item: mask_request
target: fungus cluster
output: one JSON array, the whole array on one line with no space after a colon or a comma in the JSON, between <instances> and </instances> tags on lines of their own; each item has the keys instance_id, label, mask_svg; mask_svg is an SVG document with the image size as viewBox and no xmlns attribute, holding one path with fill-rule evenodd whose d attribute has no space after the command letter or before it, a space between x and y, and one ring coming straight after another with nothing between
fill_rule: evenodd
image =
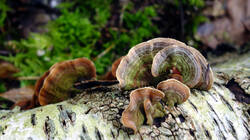
<instances>
[{"instance_id":1,"label":"fungus cluster","mask_svg":"<svg viewBox=\"0 0 250 140\"><path fill-rule=\"evenodd\" d=\"M119 82L122 89L128 90L140 87L151 85L156 85L161 81L171 78L175 78L179 80L191 88L196 88L205 90L209 90L213 82L213 76L212 71L207 62L200 52L193 48L188 46L181 42L173 39L167 38L157 38L141 43L131 48L127 55L122 59L117 69L116 74L117 79Z\"/></svg>"},{"instance_id":2,"label":"fungus cluster","mask_svg":"<svg viewBox=\"0 0 250 140\"><path fill-rule=\"evenodd\" d=\"M131 48L127 55L118 59L113 63L112 68L108 75L115 79L116 77L122 89L127 90L135 89L130 94L130 102L128 106L122 114L121 122L126 127L133 129L135 133L138 131L139 127L143 124L145 119L147 119L147 124L152 125L153 123L153 119L157 117L163 117L165 113L162 103L159 101L163 100L169 107L173 107L176 104L180 104L186 101L190 94L190 88L196 88L204 90L208 90L212 87L213 81L213 74L211 69L205 58L195 49L186 45L179 41L168 38L156 38L145 42L141 43ZM85 58L79 58L73 60L65 61L54 64L37 82L35 86L35 94L31 103L31 106L42 105L59 102L74 96L76 92L80 92L74 87L74 83L78 80L90 80L96 78L96 70L93 62ZM157 88L147 87L144 86L154 86Z\"/></svg>"},{"instance_id":3,"label":"fungus cluster","mask_svg":"<svg viewBox=\"0 0 250 140\"><path fill-rule=\"evenodd\" d=\"M136 89L131 92L129 106L124 111L122 115L121 121L125 127L132 128L136 132L144 120L144 116L142 114L142 108L144 108L145 115L147 119L147 124L152 125L154 117L160 117L164 111L160 111L160 115L156 115L151 112L159 112L159 108L163 108L159 102L162 98L170 108L176 104L180 104L186 101L190 94L190 88L195 88L203 90L208 90L212 87L213 81L213 74L211 69L206 60L199 51L179 41L168 38L156 38L145 42L141 43L131 48L127 55L123 57L116 71L116 76L121 88L127 90ZM150 92L157 91L161 90L165 94L156 100L152 98L141 98L143 95L149 97ZM149 88L144 86L156 86L158 89ZM143 105L143 107L139 107Z\"/></svg>"}]
</instances>

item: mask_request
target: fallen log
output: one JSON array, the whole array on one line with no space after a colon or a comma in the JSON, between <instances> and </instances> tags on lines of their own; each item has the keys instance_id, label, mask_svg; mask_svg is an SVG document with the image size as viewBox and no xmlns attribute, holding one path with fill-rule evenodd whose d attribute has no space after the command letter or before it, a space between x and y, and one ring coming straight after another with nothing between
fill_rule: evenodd
<instances>
[{"instance_id":1,"label":"fallen log","mask_svg":"<svg viewBox=\"0 0 250 140\"><path fill-rule=\"evenodd\" d=\"M52 104L25 111L20 111L17 107L13 110L0 110L0 140L23 139L27 139L31 140L38 139L75 139L86 140L95 139L99 140L108 139L234 139L245 140L250 138L250 74L250 53L238 57L237 60L231 59L224 63L219 63L213 66L215 83L210 91L204 91L193 89L190 97L186 102L170 110L165 106L167 113L165 117L155 119L152 126L146 125L146 123L142 126L137 134L133 134L133 130L123 127L120 121L121 115L123 111L129 103L129 95L130 91L124 91L119 88L117 84L108 84L104 86L94 86L90 88L85 88L82 93L71 99L56 104Z\"/></svg>"}]
</instances>

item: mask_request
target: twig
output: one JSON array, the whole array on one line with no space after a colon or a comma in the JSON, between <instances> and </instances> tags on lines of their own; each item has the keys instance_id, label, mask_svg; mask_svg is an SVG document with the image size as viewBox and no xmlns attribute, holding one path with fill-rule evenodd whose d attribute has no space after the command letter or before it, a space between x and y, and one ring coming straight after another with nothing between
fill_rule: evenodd
<instances>
[{"instance_id":1,"label":"twig","mask_svg":"<svg viewBox=\"0 0 250 140\"><path fill-rule=\"evenodd\" d=\"M114 43L112 44L101 53L96 57L92 60L95 61L100 58L104 56L106 54L114 47Z\"/></svg>"},{"instance_id":2,"label":"twig","mask_svg":"<svg viewBox=\"0 0 250 140\"><path fill-rule=\"evenodd\" d=\"M18 77L18 80L37 80L41 77L37 76L31 76L27 77Z\"/></svg>"}]
</instances>

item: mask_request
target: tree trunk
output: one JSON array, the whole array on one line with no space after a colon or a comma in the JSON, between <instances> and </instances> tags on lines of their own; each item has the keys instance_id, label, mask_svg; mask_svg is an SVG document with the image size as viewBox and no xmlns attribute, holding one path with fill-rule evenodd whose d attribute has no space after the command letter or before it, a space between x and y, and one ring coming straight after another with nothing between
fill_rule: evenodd
<instances>
[{"instance_id":1,"label":"tree trunk","mask_svg":"<svg viewBox=\"0 0 250 140\"><path fill-rule=\"evenodd\" d=\"M21 139L29 140L42 139L73 139L88 140L95 139L99 140L120 139L236 139L245 140L250 138L250 121L249 117L250 109L250 74L250 52L236 59L227 60L227 63L223 63L212 66L214 70L215 82L212 88L208 91L202 91L194 89L191 90L192 94L186 102L176 107L170 111L168 110L165 118L158 118L154 120L154 124L151 126L144 124L135 136L132 130L124 127L120 122L121 114L128 104L130 91L121 91L117 84L108 86L101 86L85 89L82 94L78 95L72 99L55 104L40 107L26 111L20 111L16 109L9 111L0 111L0 140Z\"/></svg>"}]
</instances>

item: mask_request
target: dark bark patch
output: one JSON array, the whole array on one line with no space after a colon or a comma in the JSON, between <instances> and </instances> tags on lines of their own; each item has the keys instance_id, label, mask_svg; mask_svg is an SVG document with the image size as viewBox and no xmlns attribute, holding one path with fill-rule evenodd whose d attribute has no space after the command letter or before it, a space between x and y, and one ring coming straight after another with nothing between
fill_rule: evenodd
<instances>
[{"instance_id":1,"label":"dark bark patch","mask_svg":"<svg viewBox=\"0 0 250 140\"><path fill-rule=\"evenodd\" d=\"M207 93L217 102L216 96L215 98L212 92L211 94L209 91Z\"/></svg>"},{"instance_id":2,"label":"dark bark patch","mask_svg":"<svg viewBox=\"0 0 250 140\"><path fill-rule=\"evenodd\" d=\"M89 112L90 112L92 108L90 108L83 113L87 115Z\"/></svg>"},{"instance_id":3,"label":"dark bark patch","mask_svg":"<svg viewBox=\"0 0 250 140\"><path fill-rule=\"evenodd\" d=\"M95 127L95 135L97 140L104 140L104 136L103 135L98 129L98 128Z\"/></svg>"},{"instance_id":4,"label":"dark bark patch","mask_svg":"<svg viewBox=\"0 0 250 140\"><path fill-rule=\"evenodd\" d=\"M188 101L194 109L197 113L198 112L197 108L189 99Z\"/></svg>"},{"instance_id":5,"label":"dark bark patch","mask_svg":"<svg viewBox=\"0 0 250 140\"><path fill-rule=\"evenodd\" d=\"M208 130L205 129L205 134L210 140L211 138L211 136Z\"/></svg>"},{"instance_id":6,"label":"dark bark patch","mask_svg":"<svg viewBox=\"0 0 250 140\"><path fill-rule=\"evenodd\" d=\"M73 125L74 125L74 123L76 120L76 113L71 110L67 109L64 109L66 108L62 105L59 105L57 106L59 111L60 111L59 118L60 123L63 129L63 130L67 131L67 127L68 128L70 124Z\"/></svg>"},{"instance_id":7,"label":"dark bark patch","mask_svg":"<svg viewBox=\"0 0 250 140\"><path fill-rule=\"evenodd\" d=\"M1 118L0 116L0 120L4 120L9 118L13 115L11 114L14 114L14 112L8 112L7 114L2 116Z\"/></svg>"},{"instance_id":8,"label":"dark bark patch","mask_svg":"<svg viewBox=\"0 0 250 140\"><path fill-rule=\"evenodd\" d=\"M206 137L210 139L212 139L211 135L207 129L206 129L204 125L202 125L203 130L204 129Z\"/></svg>"},{"instance_id":9,"label":"dark bark patch","mask_svg":"<svg viewBox=\"0 0 250 140\"><path fill-rule=\"evenodd\" d=\"M153 123L156 127L160 127L162 122L166 122L165 121L168 115L163 116L165 117L161 117L155 118Z\"/></svg>"},{"instance_id":10,"label":"dark bark patch","mask_svg":"<svg viewBox=\"0 0 250 140\"><path fill-rule=\"evenodd\" d=\"M181 114L178 116L181 122L181 123L185 122L185 117Z\"/></svg>"},{"instance_id":11,"label":"dark bark patch","mask_svg":"<svg viewBox=\"0 0 250 140\"><path fill-rule=\"evenodd\" d=\"M250 133L249 127L248 123L247 123L244 121L243 125L247 131L248 133L249 135Z\"/></svg>"},{"instance_id":12,"label":"dark bark patch","mask_svg":"<svg viewBox=\"0 0 250 140\"><path fill-rule=\"evenodd\" d=\"M125 110L120 108L118 109L118 113L121 117L122 116L122 112Z\"/></svg>"},{"instance_id":13,"label":"dark bark patch","mask_svg":"<svg viewBox=\"0 0 250 140\"><path fill-rule=\"evenodd\" d=\"M222 126L223 126L223 127L225 131L226 129L223 123L220 119L220 118L213 108L212 105L207 102L208 105L211 110L215 115ZM215 122L217 125L219 129L220 129L220 128L216 119L214 117ZM220 131L222 132L221 129ZM223 136L224 136L224 135L223 134Z\"/></svg>"},{"instance_id":14,"label":"dark bark patch","mask_svg":"<svg viewBox=\"0 0 250 140\"><path fill-rule=\"evenodd\" d=\"M218 87L222 88L222 85L216 82L214 82L214 86L215 85ZM216 90L215 88L214 90Z\"/></svg>"},{"instance_id":15,"label":"dark bark patch","mask_svg":"<svg viewBox=\"0 0 250 140\"><path fill-rule=\"evenodd\" d=\"M194 131L190 129L189 132L191 135L192 136L194 137Z\"/></svg>"},{"instance_id":16,"label":"dark bark patch","mask_svg":"<svg viewBox=\"0 0 250 140\"><path fill-rule=\"evenodd\" d=\"M237 82L235 82L235 79L231 79L227 84L226 86L235 96L236 100L242 103L244 102L245 103L250 104L250 95L245 93L243 89L241 88Z\"/></svg>"},{"instance_id":17,"label":"dark bark patch","mask_svg":"<svg viewBox=\"0 0 250 140\"><path fill-rule=\"evenodd\" d=\"M95 87L108 86L114 85L120 83L116 80L110 80L112 81L106 80L108 81L104 80L103 81L101 80L98 81L94 80L91 80L87 81L82 81L75 84L74 87L81 90L87 89Z\"/></svg>"},{"instance_id":18,"label":"dark bark patch","mask_svg":"<svg viewBox=\"0 0 250 140\"><path fill-rule=\"evenodd\" d=\"M224 103L229 109L230 111L234 111L231 105L230 104L223 96L219 94L219 95L221 99Z\"/></svg>"},{"instance_id":19,"label":"dark bark patch","mask_svg":"<svg viewBox=\"0 0 250 140\"><path fill-rule=\"evenodd\" d=\"M221 137L225 140L226 140L225 136L223 134L217 121L214 117L213 120L218 128L219 129L219 133Z\"/></svg>"},{"instance_id":20,"label":"dark bark patch","mask_svg":"<svg viewBox=\"0 0 250 140\"><path fill-rule=\"evenodd\" d=\"M3 128L0 124L0 134L5 135L5 131L4 133L5 127Z\"/></svg>"},{"instance_id":21,"label":"dark bark patch","mask_svg":"<svg viewBox=\"0 0 250 140\"><path fill-rule=\"evenodd\" d=\"M200 92L202 96L205 96L204 91L202 91Z\"/></svg>"},{"instance_id":22,"label":"dark bark patch","mask_svg":"<svg viewBox=\"0 0 250 140\"><path fill-rule=\"evenodd\" d=\"M91 140L90 135L89 137L88 132L85 125L83 123L82 126L82 134L80 135L80 139L83 140Z\"/></svg>"},{"instance_id":23,"label":"dark bark patch","mask_svg":"<svg viewBox=\"0 0 250 140\"><path fill-rule=\"evenodd\" d=\"M115 90L111 87L107 87L101 86L100 87L96 87L89 89L84 90L87 92L91 92L89 93L93 92L91 93L98 92L111 92Z\"/></svg>"},{"instance_id":24,"label":"dark bark patch","mask_svg":"<svg viewBox=\"0 0 250 140\"><path fill-rule=\"evenodd\" d=\"M113 131L111 130L110 129L113 140L114 138L115 140L115 135Z\"/></svg>"},{"instance_id":25,"label":"dark bark patch","mask_svg":"<svg viewBox=\"0 0 250 140\"><path fill-rule=\"evenodd\" d=\"M228 123L230 127L231 131L231 132L234 136L238 136L236 134L236 131L234 127L232 122L229 120L227 120Z\"/></svg>"},{"instance_id":26,"label":"dark bark patch","mask_svg":"<svg viewBox=\"0 0 250 140\"><path fill-rule=\"evenodd\" d=\"M36 114L31 114L31 124L34 126L37 124L36 119L37 121Z\"/></svg>"},{"instance_id":27,"label":"dark bark patch","mask_svg":"<svg viewBox=\"0 0 250 140\"><path fill-rule=\"evenodd\" d=\"M47 140L53 140L55 137L56 131L54 123L49 117L50 116L47 116L44 124L44 130L46 137L47 135Z\"/></svg>"}]
</instances>

